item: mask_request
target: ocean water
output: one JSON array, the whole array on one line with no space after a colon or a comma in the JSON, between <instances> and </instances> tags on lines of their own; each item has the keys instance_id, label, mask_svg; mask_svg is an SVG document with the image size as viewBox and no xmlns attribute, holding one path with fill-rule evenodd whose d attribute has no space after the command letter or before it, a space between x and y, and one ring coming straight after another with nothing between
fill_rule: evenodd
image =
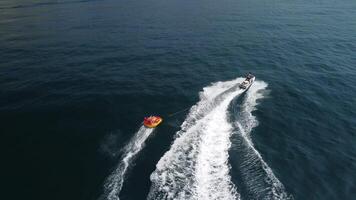
<instances>
[{"instance_id":1,"label":"ocean water","mask_svg":"<svg viewBox=\"0 0 356 200\"><path fill-rule=\"evenodd\" d=\"M354 200L356 196L356 3L351 0L283 0L84 0L1 0L0 5L0 126L2 149L2 199L139 200L143 199L220 200L240 199L245 200L276 199L315 200ZM142 128L143 117L151 114L160 115L165 121L155 129ZM242 91L237 87L247 72L255 74L257 79L248 91Z\"/></svg>"}]
</instances>

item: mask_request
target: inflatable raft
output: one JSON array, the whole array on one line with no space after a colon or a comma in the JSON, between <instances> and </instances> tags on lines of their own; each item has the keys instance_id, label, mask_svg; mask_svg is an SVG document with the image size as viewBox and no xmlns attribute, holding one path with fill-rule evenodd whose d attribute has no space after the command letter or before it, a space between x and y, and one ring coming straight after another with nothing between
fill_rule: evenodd
<instances>
[{"instance_id":1,"label":"inflatable raft","mask_svg":"<svg viewBox=\"0 0 356 200\"><path fill-rule=\"evenodd\" d=\"M150 128L154 128L158 126L163 120L161 117L157 116L152 116L148 117L145 117L143 122L144 126Z\"/></svg>"}]
</instances>

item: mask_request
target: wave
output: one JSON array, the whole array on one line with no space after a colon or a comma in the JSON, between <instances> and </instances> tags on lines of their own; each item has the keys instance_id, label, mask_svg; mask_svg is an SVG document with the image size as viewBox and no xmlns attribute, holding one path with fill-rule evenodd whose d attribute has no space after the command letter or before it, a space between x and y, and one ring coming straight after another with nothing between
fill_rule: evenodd
<instances>
[{"instance_id":1,"label":"wave","mask_svg":"<svg viewBox=\"0 0 356 200\"><path fill-rule=\"evenodd\" d=\"M126 172L130 165L133 161L135 157L143 148L145 142L150 135L154 129L146 128L142 125L138 131L137 131L135 135L130 141L124 148L124 152L121 160L114 172L108 177L104 185L104 194L99 199L115 200L119 200L119 194L122 188Z\"/></svg>"},{"instance_id":2,"label":"wave","mask_svg":"<svg viewBox=\"0 0 356 200\"><path fill-rule=\"evenodd\" d=\"M181 200L191 199L232 200L242 198L237 189L245 192L242 197L248 199L293 199L285 191L284 186L276 177L271 169L263 159L259 152L255 149L250 136L252 129L258 125L258 120L251 114L256 108L258 100L264 98L262 91L266 91L267 84L261 81L256 81L246 93L238 88L238 84L244 79L238 78L232 81L218 82L204 88L200 95L200 101L190 109L189 113L181 126L181 130L177 132L176 137L171 147L158 162L155 170L150 177L152 184L147 199L174 199ZM109 177L104 186L104 194L101 199L118 200L127 170L135 157L143 147L146 140L153 130L141 127L125 148L122 158L116 169ZM238 189L233 183L230 174L231 167L237 168L240 174L237 180ZM229 162L229 153L237 151L238 162ZM239 105L233 102L237 99L244 99ZM231 117L229 111L230 105L234 110ZM231 150L231 138L234 145Z\"/></svg>"},{"instance_id":3,"label":"wave","mask_svg":"<svg viewBox=\"0 0 356 200\"><path fill-rule=\"evenodd\" d=\"M216 199L223 200L238 199L242 198L238 190L246 188L248 194L246 199L293 199L286 194L283 184L276 177L269 166L265 163L260 154L255 148L250 137L250 133L254 127L258 126L258 120L251 114L256 108L258 100L264 97L262 91L266 91L267 85L264 81L256 81L246 93L238 88L238 84L244 79L240 78L231 81L216 83L204 88L200 95L200 100L196 105L192 107L186 119L181 126L181 130L177 132L176 137L169 151L167 151L156 165L156 170L152 173L150 178L152 185L147 199L176 199L180 200L193 199ZM240 141L236 144L240 159L237 165L241 173L236 185L242 188L237 188L233 183L231 179L230 172L229 152L231 145L230 139L235 136L239 136ZM245 99L238 107L238 112L231 113L236 117L230 117L229 109L236 99ZM232 123L231 119L235 119Z\"/></svg>"},{"instance_id":4,"label":"wave","mask_svg":"<svg viewBox=\"0 0 356 200\"><path fill-rule=\"evenodd\" d=\"M99 1L97 0L76 0L70 1L71 0L67 1L58 1L52 2L54 1L44 2L40 2L28 4L22 4L10 6L4 7L0 7L0 11L2 9L13 9L24 8L28 8L42 6L48 6L55 5L66 4L83 3L94 1Z\"/></svg>"},{"instance_id":5,"label":"wave","mask_svg":"<svg viewBox=\"0 0 356 200\"><path fill-rule=\"evenodd\" d=\"M156 170L151 175L152 186L147 199L233 199L239 199L240 196L232 182L229 174L228 153L231 144L229 139L232 132L232 125L228 122L227 115L228 106L232 100L243 92L237 86L244 78L238 78L234 80L225 82L219 82L203 89L200 95L200 100L196 105L192 107L186 119L181 126L181 130L177 132L177 137L172 145L170 150L162 157L156 166Z\"/></svg>"},{"instance_id":6,"label":"wave","mask_svg":"<svg viewBox=\"0 0 356 200\"><path fill-rule=\"evenodd\" d=\"M274 174L272 170L263 159L259 152L255 148L250 136L252 129L258 125L257 118L251 114L256 108L257 102L264 97L264 92L266 92L267 84L264 82L257 82L247 91L246 96L241 104L235 104L234 117L235 119L233 123L235 127L233 138L234 146L232 153L239 156L239 160L236 165L242 175L240 177L246 191L248 199L266 199L270 200L289 199L293 199L293 197L287 194L283 185Z\"/></svg>"}]
</instances>

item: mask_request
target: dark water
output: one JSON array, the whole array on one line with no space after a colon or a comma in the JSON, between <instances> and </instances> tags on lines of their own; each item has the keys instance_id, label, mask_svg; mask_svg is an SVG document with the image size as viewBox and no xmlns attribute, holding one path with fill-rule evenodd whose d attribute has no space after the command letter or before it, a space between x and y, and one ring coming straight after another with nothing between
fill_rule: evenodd
<instances>
[{"instance_id":1,"label":"dark water","mask_svg":"<svg viewBox=\"0 0 356 200\"><path fill-rule=\"evenodd\" d=\"M192 0L126 0L59 0L55 1L35 0L1 0L0 5L0 111L2 151L2 165L3 199L91 199L106 198L104 186L125 155L124 146L130 144L139 128L144 115L157 114L164 116L164 123L144 141L145 147L134 156L128 168L119 197L123 199L145 199L150 191L154 198L164 197L166 193L155 189L150 179L150 174L165 172L165 168L155 171L156 165L173 144L177 144L176 133L188 116L188 110L168 118L169 114L199 103L199 91L215 82L232 80L250 71L256 75L258 80L249 93L233 95L227 111L223 101L233 94L220 95L222 100L212 100L208 117L213 121L226 111L229 117L226 126L232 126L230 141L229 156L228 166L232 167L218 182L229 178L241 199L334 199L356 199L356 2L351 0L298 1L266 0ZM192 172L176 163L172 169L182 169L181 180L193 180L192 190L199 188L204 171ZM203 121L200 136L197 131L185 137L197 136L191 141L210 143L203 135L220 129L224 139L225 127L213 127L209 121ZM199 167L208 155L213 155L220 143L194 154ZM251 108L253 96L262 95ZM168 187L170 191L179 190L182 185ZM187 158L183 150L181 162ZM166 171L175 178L175 171ZM251 132L248 136L243 135L247 129ZM182 146L196 144L187 142ZM270 194L275 189L278 195ZM165 155L169 158L177 154Z\"/></svg>"}]
</instances>

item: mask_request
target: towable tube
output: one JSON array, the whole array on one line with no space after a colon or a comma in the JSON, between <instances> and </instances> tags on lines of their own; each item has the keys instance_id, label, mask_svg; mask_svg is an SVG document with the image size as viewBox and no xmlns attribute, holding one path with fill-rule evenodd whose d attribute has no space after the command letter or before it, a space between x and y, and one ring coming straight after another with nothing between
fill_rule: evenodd
<instances>
[{"instance_id":1,"label":"towable tube","mask_svg":"<svg viewBox=\"0 0 356 200\"><path fill-rule=\"evenodd\" d=\"M161 117L157 116L152 116L148 117L145 117L143 122L144 126L150 128L154 128L158 126L163 120Z\"/></svg>"}]
</instances>

